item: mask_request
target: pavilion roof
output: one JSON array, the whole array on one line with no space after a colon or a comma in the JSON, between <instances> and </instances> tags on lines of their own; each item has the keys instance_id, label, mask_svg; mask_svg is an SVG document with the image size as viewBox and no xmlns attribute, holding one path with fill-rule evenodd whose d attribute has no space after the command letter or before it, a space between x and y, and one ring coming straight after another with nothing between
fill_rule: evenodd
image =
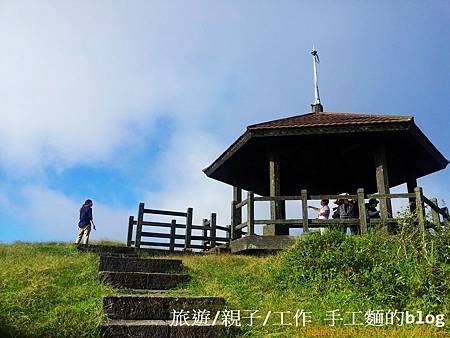
<instances>
[{"instance_id":1,"label":"pavilion roof","mask_svg":"<svg viewBox=\"0 0 450 338\"><path fill-rule=\"evenodd\" d=\"M248 126L247 129L252 130L260 129L287 128L293 128L317 126L331 126L350 125L373 124L380 124L396 122L408 122L413 120L413 116L402 116L384 115L366 114L327 112L322 112L318 113L309 113L260 123Z\"/></svg>"},{"instance_id":2,"label":"pavilion roof","mask_svg":"<svg viewBox=\"0 0 450 338\"><path fill-rule=\"evenodd\" d=\"M337 193L341 191L352 191L359 187L375 192L374 168L372 151L378 144L383 143L387 146L389 169L389 184L393 186L404 183L409 179L421 177L445 168L449 162L415 124L413 116L404 116L326 112L318 112L301 115L250 125L243 134L210 165L203 170L208 177L263 195L268 194L268 157L275 155L280 159L282 167L282 194L294 194L300 187L319 193ZM317 156L320 150L325 156ZM341 179L329 179L330 175Z\"/></svg>"}]
</instances>

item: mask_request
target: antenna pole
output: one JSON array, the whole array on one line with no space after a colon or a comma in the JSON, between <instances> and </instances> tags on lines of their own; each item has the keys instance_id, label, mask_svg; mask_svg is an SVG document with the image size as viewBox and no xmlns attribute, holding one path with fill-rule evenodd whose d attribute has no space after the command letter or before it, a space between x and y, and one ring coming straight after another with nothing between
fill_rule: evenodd
<instances>
[{"instance_id":1,"label":"antenna pole","mask_svg":"<svg viewBox=\"0 0 450 338\"><path fill-rule=\"evenodd\" d=\"M321 105L319 91L318 85L317 64L320 63L317 50L313 47L313 49L311 53L313 57L313 62L314 82L314 103L311 105L312 107L313 112L323 112L323 106Z\"/></svg>"}]
</instances>

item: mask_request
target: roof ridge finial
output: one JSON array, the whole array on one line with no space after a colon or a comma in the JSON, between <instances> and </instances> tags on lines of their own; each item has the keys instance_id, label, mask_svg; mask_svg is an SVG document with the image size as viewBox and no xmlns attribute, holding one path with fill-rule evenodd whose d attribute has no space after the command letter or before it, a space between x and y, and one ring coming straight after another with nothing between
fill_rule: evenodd
<instances>
[{"instance_id":1,"label":"roof ridge finial","mask_svg":"<svg viewBox=\"0 0 450 338\"><path fill-rule=\"evenodd\" d=\"M319 112L323 112L323 106L321 105L319 91L318 85L317 64L321 62L320 61L317 50L315 48L313 44L313 51L312 49L311 54L313 57L313 62L314 82L314 98L315 96L314 102L311 106L312 108L312 112L315 113Z\"/></svg>"}]
</instances>

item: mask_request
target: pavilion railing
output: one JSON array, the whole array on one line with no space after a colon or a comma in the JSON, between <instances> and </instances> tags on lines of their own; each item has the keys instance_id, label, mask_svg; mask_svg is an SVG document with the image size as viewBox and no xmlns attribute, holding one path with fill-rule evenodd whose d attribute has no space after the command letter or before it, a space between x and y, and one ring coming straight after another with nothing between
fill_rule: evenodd
<instances>
[{"instance_id":1,"label":"pavilion railing","mask_svg":"<svg viewBox=\"0 0 450 338\"><path fill-rule=\"evenodd\" d=\"M230 240L229 234L230 230L228 227L217 225L216 218L216 214L212 213L210 219L204 219L201 226L193 224L193 208L188 208L186 212L173 211L154 209L146 209L144 203L139 203L138 218L136 220L133 215L129 217L127 241L127 246L134 246L138 248L142 246L163 248L167 248L170 251L176 251L177 248L188 251L193 249L208 250L220 245L228 244ZM170 223L166 222L147 221L143 219L146 214L166 216L172 216L185 219L184 223L179 223L176 219L172 219ZM217 235L218 230L225 232L225 237L221 237ZM177 234L177 229L184 229L184 234ZM170 227L170 232L159 232ZM201 235L194 233L197 230L201 230ZM192 241L201 242L201 244L194 244ZM135 234L135 240L133 240L133 234Z\"/></svg>"},{"instance_id":2,"label":"pavilion railing","mask_svg":"<svg viewBox=\"0 0 450 338\"><path fill-rule=\"evenodd\" d=\"M238 203L233 203L232 207L231 228L231 235L233 240L241 237L245 228L247 235L255 235L255 225L265 224L267 225L271 224L284 225L290 228L302 228L303 232L307 232L311 228L335 227L350 226L355 225L360 227L360 233L363 234L367 233L368 225L385 224L397 223L397 220L387 212L380 210L380 219L367 219L366 214L365 200L372 198L389 201L398 198L408 198L411 206L416 210L418 227L423 231L426 225L425 208L427 204L431 209L432 222L435 226L441 224L440 215L445 220L450 221L450 217L447 208L439 208L436 198L430 199L426 198L421 187L416 187L414 193L370 194L365 194L363 188L357 189L357 194L347 195L344 197L357 201L359 217L350 219L329 219L325 220L315 219L308 219L308 201L312 200L333 199L342 199L343 195L308 195L307 190L301 190L301 195L289 196L273 196L255 197L253 192L247 192L247 198ZM302 212L302 218L298 219L255 219L254 211L255 209L255 203L260 201L301 201L300 205ZM242 210L246 206L247 217L246 221L238 224L235 220L242 220Z\"/></svg>"}]
</instances>

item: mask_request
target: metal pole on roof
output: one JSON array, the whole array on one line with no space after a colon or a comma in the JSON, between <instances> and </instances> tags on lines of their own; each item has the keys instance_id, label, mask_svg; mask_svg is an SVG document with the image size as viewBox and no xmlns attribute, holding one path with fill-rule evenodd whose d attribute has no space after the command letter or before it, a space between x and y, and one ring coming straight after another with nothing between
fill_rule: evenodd
<instances>
[{"instance_id":1,"label":"metal pole on roof","mask_svg":"<svg viewBox=\"0 0 450 338\"><path fill-rule=\"evenodd\" d=\"M321 103L320 102L320 98L318 85L317 64L320 62L317 51L313 45L313 49L311 52L313 59L314 80L314 93L315 99L313 104L311 104L312 112L314 113L318 113L323 112L323 107Z\"/></svg>"},{"instance_id":2,"label":"metal pole on roof","mask_svg":"<svg viewBox=\"0 0 450 338\"><path fill-rule=\"evenodd\" d=\"M313 105L319 105L321 104L320 99L318 84L317 65L320 62L317 50L313 47L313 49L311 52L311 53L313 57L313 61L314 79L314 93L315 99Z\"/></svg>"}]
</instances>

